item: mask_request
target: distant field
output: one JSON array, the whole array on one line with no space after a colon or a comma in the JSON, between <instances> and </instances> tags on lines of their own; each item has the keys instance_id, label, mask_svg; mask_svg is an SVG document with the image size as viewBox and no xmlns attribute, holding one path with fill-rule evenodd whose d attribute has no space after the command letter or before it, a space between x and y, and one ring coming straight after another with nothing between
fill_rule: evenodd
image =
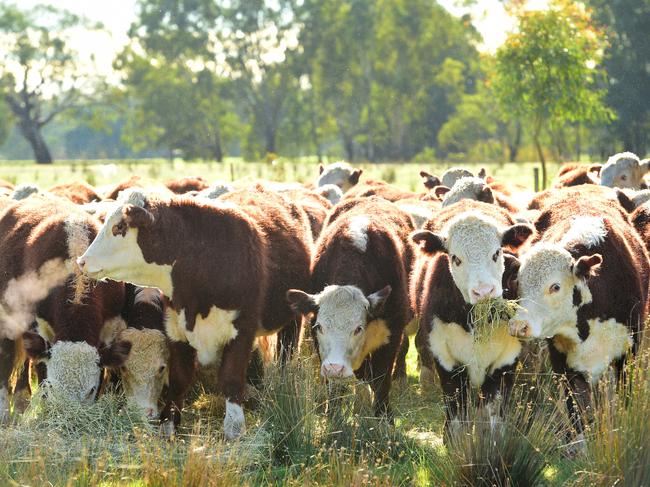
<instances>
[{"instance_id":1,"label":"distant field","mask_svg":"<svg viewBox=\"0 0 650 487\"><path fill-rule=\"evenodd\" d=\"M139 160L60 161L48 166L40 165L26 161L0 161L0 178L16 183L34 183L44 188L57 184L81 179L95 186L110 184L135 174L159 180L191 175L200 175L211 181L216 180L224 180L229 181L241 179L248 180L262 179L305 182L314 180L318 172L317 164L314 160L302 162L282 161L275 163L262 163L244 162L239 159L227 159L224 163L208 162L187 162L178 160L173 162L161 159ZM408 163L387 163L375 164L361 163L356 165L364 169L364 179L380 179L410 190L419 190L423 187L418 172L423 169L438 175L452 165L461 165L477 171L482 167L486 167L489 174L502 180L519 184L533 190L533 168L539 165L535 163L513 163L495 164L465 163L459 164L437 163L430 164ZM549 175L554 175L559 164L549 164Z\"/></svg>"}]
</instances>

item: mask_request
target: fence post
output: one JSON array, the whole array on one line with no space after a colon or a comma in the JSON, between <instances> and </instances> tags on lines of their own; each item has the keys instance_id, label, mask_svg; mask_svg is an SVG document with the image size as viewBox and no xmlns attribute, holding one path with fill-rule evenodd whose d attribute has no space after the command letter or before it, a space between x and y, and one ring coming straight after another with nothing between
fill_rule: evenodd
<instances>
[{"instance_id":1,"label":"fence post","mask_svg":"<svg viewBox=\"0 0 650 487\"><path fill-rule=\"evenodd\" d=\"M533 167L534 183L534 188L535 192L538 192L540 190L539 183L540 183L539 178L539 168L535 167L534 169Z\"/></svg>"},{"instance_id":2,"label":"fence post","mask_svg":"<svg viewBox=\"0 0 650 487\"><path fill-rule=\"evenodd\" d=\"M230 172L231 182L234 182L235 180L234 167L234 163L231 162L230 165Z\"/></svg>"}]
</instances>

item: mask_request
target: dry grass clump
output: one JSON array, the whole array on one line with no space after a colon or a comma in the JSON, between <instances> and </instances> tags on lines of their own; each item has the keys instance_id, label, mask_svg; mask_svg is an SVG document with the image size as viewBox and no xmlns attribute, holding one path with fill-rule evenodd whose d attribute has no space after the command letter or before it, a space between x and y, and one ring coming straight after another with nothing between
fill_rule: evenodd
<instances>
[{"instance_id":1,"label":"dry grass clump","mask_svg":"<svg viewBox=\"0 0 650 487\"><path fill-rule=\"evenodd\" d=\"M609 377L602 381L595 399L594 420L588 427L586 433L586 456L577 484L582 485L610 485L633 486L650 485L650 350L645 350L627 364L626 372L627 378L627 385L617 384Z\"/></svg>"},{"instance_id":2,"label":"dry grass clump","mask_svg":"<svg viewBox=\"0 0 650 487\"><path fill-rule=\"evenodd\" d=\"M507 328L508 324L508 320L514 316L519 306L516 301L499 298L482 299L470 308L470 319L474 332L474 341L483 343L490 339L499 328Z\"/></svg>"}]
</instances>

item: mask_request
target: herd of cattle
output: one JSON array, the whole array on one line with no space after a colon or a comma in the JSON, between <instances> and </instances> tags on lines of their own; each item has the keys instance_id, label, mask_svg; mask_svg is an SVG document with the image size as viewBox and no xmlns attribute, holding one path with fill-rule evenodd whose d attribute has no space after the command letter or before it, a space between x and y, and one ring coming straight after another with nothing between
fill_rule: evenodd
<instances>
[{"instance_id":1,"label":"herd of cattle","mask_svg":"<svg viewBox=\"0 0 650 487\"><path fill-rule=\"evenodd\" d=\"M168 435L178 426L186 396L201 366L217 363L217 388L226 398L224 436L232 440L246 430L243 409L251 384L260 384L265 360L287 361L300 345L303 329L311 335L325 380L357 378L371 387L376 414L392 417L389 397L392 381L405 378L409 335L415 334L422 382L429 384L436 372L444 393L448 430L467 412L472 391L479 390L480 404L496 416L507 399L525 340L546 339L553 371L566 377L568 409L578 434L582 431L593 385L612 364L620 375L626 356L637 352L648 306L650 227L650 192L643 181L650 164L631 153L621 153L601 165L565 164L550 189L537 193L459 168L449 169L439 178L422 171L422 192L408 192L381 181L362 181L362 171L342 162L323 167L315 184L288 184L263 181L211 184L196 176L162 184L135 177L113 187L95 189L84 183L59 185L42 192L36 186L3 184L0 204L0 419L23 410L30 400L30 370L53 391L79 402L92 402L111 380L153 420L159 419ZM471 310L481 300L502 298L519 300L516 315L477 340Z\"/></svg>"}]
</instances>

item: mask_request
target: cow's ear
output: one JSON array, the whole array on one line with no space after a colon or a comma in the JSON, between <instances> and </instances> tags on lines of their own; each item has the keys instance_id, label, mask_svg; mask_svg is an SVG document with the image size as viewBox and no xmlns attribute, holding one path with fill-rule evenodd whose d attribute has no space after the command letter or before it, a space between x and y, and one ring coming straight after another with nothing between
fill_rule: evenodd
<instances>
[{"instance_id":1,"label":"cow's ear","mask_svg":"<svg viewBox=\"0 0 650 487\"><path fill-rule=\"evenodd\" d=\"M602 164L593 164L588 167L588 174L594 174L594 175L599 177L602 169Z\"/></svg>"},{"instance_id":2,"label":"cow's ear","mask_svg":"<svg viewBox=\"0 0 650 487\"><path fill-rule=\"evenodd\" d=\"M440 180L437 176L430 174L423 170L419 173L421 177L422 177L424 186L428 189L432 189L436 187L441 185L441 181Z\"/></svg>"},{"instance_id":3,"label":"cow's ear","mask_svg":"<svg viewBox=\"0 0 650 487\"><path fill-rule=\"evenodd\" d=\"M615 188L616 197L619 203L623 208L626 212L631 213L636 209L636 205L632 199L625 192L619 188Z\"/></svg>"},{"instance_id":4,"label":"cow's ear","mask_svg":"<svg viewBox=\"0 0 650 487\"><path fill-rule=\"evenodd\" d=\"M514 248L519 247L535 232L530 224L522 223L518 223L508 228L503 234L501 242L503 246L508 246Z\"/></svg>"},{"instance_id":5,"label":"cow's ear","mask_svg":"<svg viewBox=\"0 0 650 487\"><path fill-rule=\"evenodd\" d=\"M100 366L106 368L117 368L123 366L126 361L131 350L132 344L128 341L116 341L107 346L102 346L99 350L100 362Z\"/></svg>"},{"instance_id":6,"label":"cow's ear","mask_svg":"<svg viewBox=\"0 0 650 487\"><path fill-rule=\"evenodd\" d=\"M412 241L416 243L422 251L427 254L434 254L438 252L446 253L447 251L444 238L428 230L420 230L411 234Z\"/></svg>"},{"instance_id":7,"label":"cow's ear","mask_svg":"<svg viewBox=\"0 0 650 487\"><path fill-rule=\"evenodd\" d=\"M286 298L292 310L297 313L302 315L306 315L317 312L318 306L314 296L297 289L289 289L286 294Z\"/></svg>"},{"instance_id":8,"label":"cow's ear","mask_svg":"<svg viewBox=\"0 0 650 487\"><path fill-rule=\"evenodd\" d=\"M319 175L323 175L321 174L324 172L324 168L323 164L319 164Z\"/></svg>"},{"instance_id":9,"label":"cow's ear","mask_svg":"<svg viewBox=\"0 0 650 487\"><path fill-rule=\"evenodd\" d=\"M361 175L363 171L362 169L355 169L349 177L348 180L352 185L356 185L359 181Z\"/></svg>"},{"instance_id":10,"label":"cow's ear","mask_svg":"<svg viewBox=\"0 0 650 487\"><path fill-rule=\"evenodd\" d=\"M573 272L576 277L582 279L595 275L598 271L602 262L602 257L599 253L587 256L583 256L579 258L574 262L573 267Z\"/></svg>"},{"instance_id":11,"label":"cow's ear","mask_svg":"<svg viewBox=\"0 0 650 487\"><path fill-rule=\"evenodd\" d=\"M50 358L50 344L42 337L38 333L31 331L25 331L22 336L24 349L29 357L33 360L37 361L42 360L46 360Z\"/></svg>"},{"instance_id":12,"label":"cow's ear","mask_svg":"<svg viewBox=\"0 0 650 487\"><path fill-rule=\"evenodd\" d=\"M433 191L436 197L441 201L450 190L450 188L446 186L442 185L440 185L435 187Z\"/></svg>"},{"instance_id":13,"label":"cow's ear","mask_svg":"<svg viewBox=\"0 0 650 487\"><path fill-rule=\"evenodd\" d=\"M384 308L385 304L391 293L392 289L391 285L388 285L376 292L367 296L367 298L370 304L369 314L373 317L380 316Z\"/></svg>"},{"instance_id":14,"label":"cow's ear","mask_svg":"<svg viewBox=\"0 0 650 487\"><path fill-rule=\"evenodd\" d=\"M142 228L149 226L153 223L155 219L152 213L145 209L139 206L130 204L126 204L123 209L123 215L129 227Z\"/></svg>"},{"instance_id":15,"label":"cow's ear","mask_svg":"<svg viewBox=\"0 0 650 487\"><path fill-rule=\"evenodd\" d=\"M488 186L484 186L480 192L477 197L477 201L483 202L485 203L494 204L495 200L494 201L494 196L490 187Z\"/></svg>"},{"instance_id":16,"label":"cow's ear","mask_svg":"<svg viewBox=\"0 0 650 487\"><path fill-rule=\"evenodd\" d=\"M487 177L487 173L485 168L483 166L479 171L477 177L485 180Z\"/></svg>"},{"instance_id":17,"label":"cow's ear","mask_svg":"<svg viewBox=\"0 0 650 487\"><path fill-rule=\"evenodd\" d=\"M640 161L640 167L642 171L644 174L650 171L650 158L646 159L644 159Z\"/></svg>"},{"instance_id":18,"label":"cow's ear","mask_svg":"<svg viewBox=\"0 0 650 487\"><path fill-rule=\"evenodd\" d=\"M508 253L504 253L504 273L502 279L502 284L504 291L504 299L516 299L518 296L518 274L520 266L520 262L516 256Z\"/></svg>"}]
</instances>

